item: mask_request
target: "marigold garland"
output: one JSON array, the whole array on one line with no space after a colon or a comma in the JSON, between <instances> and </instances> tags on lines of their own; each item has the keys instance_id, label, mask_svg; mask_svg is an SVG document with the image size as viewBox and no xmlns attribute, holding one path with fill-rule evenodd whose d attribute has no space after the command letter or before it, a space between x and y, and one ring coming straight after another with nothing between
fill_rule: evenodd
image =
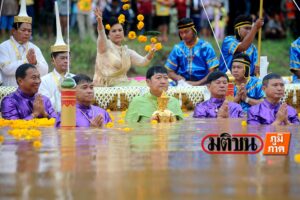
<instances>
[{"instance_id":1,"label":"marigold garland","mask_svg":"<svg viewBox=\"0 0 300 200\"><path fill-rule=\"evenodd\" d=\"M130 31L128 34L128 38L132 40L136 38L136 33L134 31Z\"/></svg>"},{"instance_id":2,"label":"marigold garland","mask_svg":"<svg viewBox=\"0 0 300 200\"><path fill-rule=\"evenodd\" d=\"M130 8L130 4L124 4L122 7L123 10L128 10Z\"/></svg>"},{"instance_id":3,"label":"marigold garland","mask_svg":"<svg viewBox=\"0 0 300 200\"><path fill-rule=\"evenodd\" d=\"M139 35L141 36L138 36L138 41L142 43L147 42L147 37L143 35Z\"/></svg>"},{"instance_id":4,"label":"marigold garland","mask_svg":"<svg viewBox=\"0 0 300 200\"><path fill-rule=\"evenodd\" d=\"M144 20L144 16L141 14L140 13L137 17L138 21L143 21Z\"/></svg>"},{"instance_id":5,"label":"marigold garland","mask_svg":"<svg viewBox=\"0 0 300 200\"><path fill-rule=\"evenodd\" d=\"M138 22L137 26L138 30L142 30L144 26L144 23L140 21L141 22Z\"/></svg>"},{"instance_id":6,"label":"marigold garland","mask_svg":"<svg viewBox=\"0 0 300 200\"><path fill-rule=\"evenodd\" d=\"M153 44L157 42L157 38L155 37L151 37L150 41L152 42L150 43L154 43Z\"/></svg>"},{"instance_id":7,"label":"marigold garland","mask_svg":"<svg viewBox=\"0 0 300 200\"><path fill-rule=\"evenodd\" d=\"M111 28L110 24L106 24L105 27L106 30L110 30Z\"/></svg>"}]
</instances>

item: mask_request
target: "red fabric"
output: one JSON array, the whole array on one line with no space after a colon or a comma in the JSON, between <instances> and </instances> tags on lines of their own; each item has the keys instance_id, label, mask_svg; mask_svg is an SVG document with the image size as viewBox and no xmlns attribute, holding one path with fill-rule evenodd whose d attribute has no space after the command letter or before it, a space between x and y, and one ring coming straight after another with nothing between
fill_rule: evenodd
<instances>
[{"instance_id":1,"label":"red fabric","mask_svg":"<svg viewBox=\"0 0 300 200\"><path fill-rule=\"evenodd\" d=\"M138 7L138 13L141 14L147 15L152 13L152 1L150 0L139 0L137 5Z\"/></svg>"},{"instance_id":2,"label":"red fabric","mask_svg":"<svg viewBox=\"0 0 300 200\"><path fill-rule=\"evenodd\" d=\"M186 11L187 9L186 0L176 0L175 3L177 9L178 15L178 19L181 19L186 17Z\"/></svg>"}]
</instances>

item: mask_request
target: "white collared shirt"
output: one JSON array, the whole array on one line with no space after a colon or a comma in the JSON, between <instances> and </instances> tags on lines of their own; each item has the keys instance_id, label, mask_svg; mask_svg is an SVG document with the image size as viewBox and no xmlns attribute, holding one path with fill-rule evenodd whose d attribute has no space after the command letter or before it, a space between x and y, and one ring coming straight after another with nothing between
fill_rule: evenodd
<instances>
[{"instance_id":1,"label":"white collared shirt","mask_svg":"<svg viewBox=\"0 0 300 200\"><path fill-rule=\"evenodd\" d=\"M34 49L36 57L37 63L36 65L35 65L40 73L40 77L48 73L48 65L44 57L43 56L41 51L37 46L30 42L28 42L25 44L21 45L15 40L13 36L11 36L9 40L7 40L0 44L0 67L2 75L3 86L17 86L17 84L15 78L15 73L18 67L23 64L28 62L26 55L29 49ZM18 55L19 53L19 57L18 59Z\"/></svg>"},{"instance_id":2,"label":"white collared shirt","mask_svg":"<svg viewBox=\"0 0 300 200\"><path fill-rule=\"evenodd\" d=\"M57 112L60 112L61 110L61 94L60 89L59 89L64 77L62 76L54 69L53 71L47 74L41 78L41 83L39 89L39 93L43 95L48 97L50 100L52 105ZM73 74L69 74L73 77L75 75Z\"/></svg>"}]
</instances>

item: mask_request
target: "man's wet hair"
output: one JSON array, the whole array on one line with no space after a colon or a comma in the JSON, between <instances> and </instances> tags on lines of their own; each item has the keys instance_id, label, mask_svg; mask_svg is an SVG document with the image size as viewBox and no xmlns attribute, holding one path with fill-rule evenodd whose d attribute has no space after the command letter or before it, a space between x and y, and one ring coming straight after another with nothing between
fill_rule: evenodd
<instances>
[{"instance_id":1,"label":"man's wet hair","mask_svg":"<svg viewBox=\"0 0 300 200\"><path fill-rule=\"evenodd\" d=\"M151 79L152 76L158 73L164 74L168 74L167 69L165 67L161 66L154 66L150 67L147 71L146 75L146 79Z\"/></svg>"}]
</instances>

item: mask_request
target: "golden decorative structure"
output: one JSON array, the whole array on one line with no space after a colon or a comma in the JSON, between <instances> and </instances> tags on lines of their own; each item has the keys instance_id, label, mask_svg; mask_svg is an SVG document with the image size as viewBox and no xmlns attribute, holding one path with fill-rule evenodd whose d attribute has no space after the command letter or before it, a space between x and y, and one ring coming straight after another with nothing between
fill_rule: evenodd
<instances>
[{"instance_id":1,"label":"golden decorative structure","mask_svg":"<svg viewBox=\"0 0 300 200\"><path fill-rule=\"evenodd\" d=\"M171 111L167 109L167 105L168 105L169 98L166 94L164 90L160 98L159 96L157 102L158 106L158 110L153 113L152 116L157 116L158 118L158 122L162 123L168 122L172 122L176 121L176 117L174 115Z\"/></svg>"},{"instance_id":2,"label":"golden decorative structure","mask_svg":"<svg viewBox=\"0 0 300 200\"><path fill-rule=\"evenodd\" d=\"M60 20L59 15L59 11L57 2L55 0L55 6L56 22L56 32L57 30L56 37L56 41L54 45L52 46L51 47L51 51L52 53L59 52L69 52L69 46L65 44L64 40L63 39L61 28Z\"/></svg>"},{"instance_id":3,"label":"golden decorative structure","mask_svg":"<svg viewBox=\"0 0 300 200\"><path fill-rule=\"evenodd\" d=\"M32 18L27 15L26 8L26 4L25 0L21 0L20 4L21 3L20 11L18 16L14 16L14 23L27 23L32 24Z\"/></svg>"},{"instance_id":4,"label":"golden decorative structure","mask_svg":"<svg viewBox=\"0 0 300 200\"><path fill-rule=\"evenodd\" d=\"M61 107L62 105L61 114L61 127L64 128L69 128L76 127L76 88L75 90L76 85L75 81L70 77L66 77L68 78L65 78L61 85Z\"/></svg>"}]
</instances>

